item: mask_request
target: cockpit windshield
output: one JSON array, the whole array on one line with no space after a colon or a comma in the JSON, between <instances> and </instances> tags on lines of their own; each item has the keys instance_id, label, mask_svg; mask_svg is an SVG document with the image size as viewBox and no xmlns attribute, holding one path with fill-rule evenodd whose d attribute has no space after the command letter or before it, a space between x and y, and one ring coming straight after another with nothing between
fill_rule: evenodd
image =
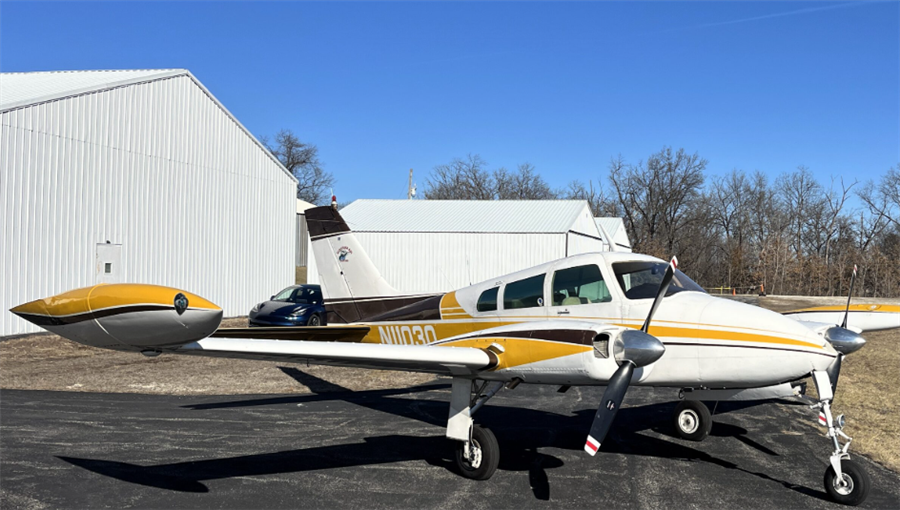
<instances>
[{"instance_id":1,"label":"cockpit windshield","mask_svg":"<svg viewBox=\"0 0 900 510\"><path fill-rule=\"evenodd\" d=\"M661 262L639 261L621 262L612 264L616 279L627 299L634 299L655 298L668 264ZM666 297L682 291L695 291L705 293L704 289L694 282L681 271L676 269L672 280L667 290Z\"/></svg>"}]
</instances>

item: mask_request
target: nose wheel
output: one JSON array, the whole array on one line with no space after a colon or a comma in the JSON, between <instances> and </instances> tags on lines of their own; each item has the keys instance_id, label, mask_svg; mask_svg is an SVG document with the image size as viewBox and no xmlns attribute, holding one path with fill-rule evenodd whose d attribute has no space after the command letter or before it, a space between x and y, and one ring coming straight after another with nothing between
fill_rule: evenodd
<instances>
[{"instance_id":1,"label":"nose wheel","mask_svg":"<svg viewBox=\"0 0 900 510\"><path fill-rule=\"evenodd\" d=\"M678 436L684 439L692 441L701 441L708 436L712 426L712 420L710 412L706 405L699 401L693 400L682 400L676 408L673 417L674 427Z\"/></svg>"},{"instance_id":2,"label":"nose wheel","mask_svg":"<svg viewBox=\"0 0 900 510\"><path fill-rule=\"evenodd\" d=\"M845 505L856 506L862 503L867 497L871 484L868 474L855 462L846 459L841 461L841 474L839 478L832 465L827 469L824 476L824 485L827 492L834 501Z\"/></svg>"}]
</instances>

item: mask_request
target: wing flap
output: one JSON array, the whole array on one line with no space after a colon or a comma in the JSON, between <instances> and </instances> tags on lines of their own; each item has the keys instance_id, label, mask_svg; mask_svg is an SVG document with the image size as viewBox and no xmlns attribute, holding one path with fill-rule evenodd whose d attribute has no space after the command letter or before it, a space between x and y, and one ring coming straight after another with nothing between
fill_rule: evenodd
<instances>
[{"instance_id":1,"label":"wing flap","mask_svg":"<svg viewBox=\"0 0 900 510\"><path fill-rule=\"evenodd\" d=\"M498 359L493 354L477 348L392 345L241 338L211 337L179 347L174 352L178 354L291 362L390 370L395 370L453 375L473 375L496 365Z\"/></svg>"}]
</instances>

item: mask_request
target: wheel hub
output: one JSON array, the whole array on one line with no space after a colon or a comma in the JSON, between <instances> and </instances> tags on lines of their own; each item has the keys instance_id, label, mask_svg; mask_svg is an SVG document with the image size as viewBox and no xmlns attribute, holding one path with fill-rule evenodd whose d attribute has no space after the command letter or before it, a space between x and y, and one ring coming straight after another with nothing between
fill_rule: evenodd
<instances>
[{"instance_id":1,"label":"wheel hub","mask_svg":"<svg viewBox=\"0 0 900 510\"><path fill-rule=\"evenodd\" d=\"M844 496L848 495L852 493L854 488L854 483L852 478L846 473L842 473L841 478L835 477L832 485L837 493Z\"/></svg>"},{"instance_id":2,"label":"wheel hub","mask_svg":"<svg viewBox=\"0 0 900 510\"><path fill-rule=\"evenodd\" d=\"M678 423L683 432L690 435L698 430L700 421L699 417L695 411L688 409L682 411L679 415Z\"/></svg>"},{"instance_id":3,"label":"wheel hub","mask_svg":"<svg viewBox=\"0 0 900 510\"><path fill-rule=\"evenodd\" d=\"M480 445L477 441L473 439L470 446L469 453L469 457L466 461L466 464L473 470L477 469L481 466L482 460L482 450Z\"/></svg>"}]
</instances>

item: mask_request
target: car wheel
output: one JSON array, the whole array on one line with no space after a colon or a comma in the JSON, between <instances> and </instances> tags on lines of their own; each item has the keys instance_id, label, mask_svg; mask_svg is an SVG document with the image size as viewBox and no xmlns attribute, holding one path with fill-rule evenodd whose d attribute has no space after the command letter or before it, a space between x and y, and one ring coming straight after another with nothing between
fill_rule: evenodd
<instances>
[{"instance_id":1,"label":"car wheel","mask_svg":"<svg viewBox=\"0 0 900 510\"><path fill-rule=\"evenodd\" d=\"M321 319L318 314L315 314L310 317L308 321L307 326L321 326Z\"/></svg>"}]
</instances>

